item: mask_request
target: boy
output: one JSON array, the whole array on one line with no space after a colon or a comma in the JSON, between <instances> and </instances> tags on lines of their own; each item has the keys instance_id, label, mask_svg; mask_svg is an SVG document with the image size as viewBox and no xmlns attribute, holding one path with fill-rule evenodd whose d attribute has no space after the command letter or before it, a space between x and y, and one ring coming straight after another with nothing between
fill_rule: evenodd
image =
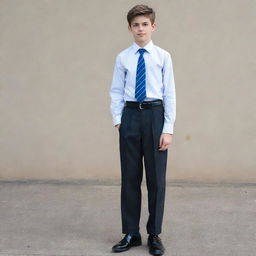
<instances>
[{"instance_id":1,"label":"boy","mask_svg":"<svg viewBox=\"0 0 256 256\"><path fill-rule=\"evenodd\" d=\"M141 208L141 185L143 174L143 156L145 166L148 195L148 206L149 216L146 228L149 235L147 242L149 248L149 252L153 255L162 255L165 250L160 238L164 207L167 155L168 147L172 142L173 128L176 116L176 97L171 55L166 51L152 43L151 34L155 29L155 14L154 10L145 5L136 5L127 13L128 28L134 38L134 43L128 48L117 54L111 88L109 92L111 99L111 110L113 121L113 125L119 129L119 145L121 165L121 199L122 233L126 235L121 241L112 247L112 252L120 252L128 250L133 246L141 245L141 236L139 230L139 224Z\"/></svg>"}]
</instances>

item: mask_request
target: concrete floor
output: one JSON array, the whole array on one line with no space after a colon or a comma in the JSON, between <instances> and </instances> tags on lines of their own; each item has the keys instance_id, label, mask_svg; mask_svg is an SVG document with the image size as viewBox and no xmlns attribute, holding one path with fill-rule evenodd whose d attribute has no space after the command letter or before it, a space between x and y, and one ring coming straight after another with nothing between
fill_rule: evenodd
<instances>
[{"instance_id":1,"label":"concrete floor","mask_svg":"<svg viewBox=\"0 0 256 256\"><path fill-rule=\"evenodd\" d=\"M121 231L120 201L120 184L112 184L68 183L16 182L0 182L0 255L38 255L95 256L116 255L111 252L111 247L123 238ZM203 185L197 184L171 183L167 186L163 227L163 231L160 236L166 249L165 255L173 256L256 256L256 185L236 184L207 184ZM147 208L147 191L144 183L142 187L143 196L141 220L141 230L143 245L129 250L117 255L144 255L149 255L146 243L147 236L145 227L148 215Z\"/></svg>"}]
</instances>

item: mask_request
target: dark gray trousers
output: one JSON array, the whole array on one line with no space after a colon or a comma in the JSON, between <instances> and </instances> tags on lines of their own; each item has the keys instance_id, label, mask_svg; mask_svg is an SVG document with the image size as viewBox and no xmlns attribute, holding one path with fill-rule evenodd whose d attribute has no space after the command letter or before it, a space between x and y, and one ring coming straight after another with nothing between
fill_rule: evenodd
<instances>
[{"instance_id":1,"label":"dark gray trousers","mask_svg":"<svg viewBox=\"0 0 256 256\"><path fill-rule=\"evenodd\" d=\"M144 109L124 107L121 120L121 124L119 130L119 145L121 165L121 205L122 227L122 233L138 233L140 229L139 226L141 210L141 184L143 176L143 158L145 167L147 189L148 193L148 209L149 215L146 228L148 234L160 234L162 230L162 224L164 209L166 181L166 172L167 156L168 150L163 151L159 151L159 143L164 121L164 107L162 106L154 106L150 109Z\"/></svg>"}]
</instances>

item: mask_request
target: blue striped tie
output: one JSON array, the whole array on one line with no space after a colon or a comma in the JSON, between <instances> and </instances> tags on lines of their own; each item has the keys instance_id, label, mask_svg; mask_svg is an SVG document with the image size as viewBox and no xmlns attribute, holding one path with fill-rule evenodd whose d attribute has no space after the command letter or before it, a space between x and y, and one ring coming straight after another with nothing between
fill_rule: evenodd
<instances>
[{"instance_id":1,"label":"blue striped tie","mask_svg":"<svg viewBox=\"0 0 256 256\"><path fill-rule=\"evenodd\" d=\"M137 69L136 78L135 98L140 102L144 102L143 101L146 97L146 76L145 63L143 55L146 50L142 48L141 48L138 50L140 54L140 55L138 59Z\"/></svg>"}]
</instances>

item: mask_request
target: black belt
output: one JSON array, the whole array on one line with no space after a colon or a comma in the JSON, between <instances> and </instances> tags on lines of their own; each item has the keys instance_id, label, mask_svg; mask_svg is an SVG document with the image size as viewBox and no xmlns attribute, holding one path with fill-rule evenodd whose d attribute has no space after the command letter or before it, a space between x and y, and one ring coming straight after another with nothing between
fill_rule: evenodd
<instances>
[{"instance_id":1,"label":"black belt","mask_svg":"<svg viewBox=\"0 0 256 256\"><path fill-rule=\"evenodd\" d=\"M142 103L134 101L126 101L125 104L126 107L138 108L141 109L150 108L154 106L158 106L163 105L163 104L162 100L154 100L152 101L143 101Z\"/></svg>"}]
</instances>

